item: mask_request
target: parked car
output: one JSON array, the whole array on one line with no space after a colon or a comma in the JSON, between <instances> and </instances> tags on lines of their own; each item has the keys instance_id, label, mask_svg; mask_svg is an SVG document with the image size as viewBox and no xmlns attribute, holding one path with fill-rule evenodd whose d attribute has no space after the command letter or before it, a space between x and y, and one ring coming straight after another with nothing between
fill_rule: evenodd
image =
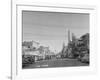
<instances>
[{"instance_id":1,"label":"parked car","mask_svg":"<svg viewBox=\"0 0 100 80\"><path fill-rule=\"evenodd\" d=\"M84 56L80 56L79 55L78 60L84 63L89 63L89 54L84 54Z\"/></svg>"},{"instance_id":2,"label":"parked car","mask_svg":"<svg viewBox=\"0 0 100 80\"><path fill-rule=\"evenodd\" d=\"M85 54L81 59L81 62L89 63L89 54Z\"/></svg>"},{"instance_id":3,"label":"parked car","mask_svg":"<svg viewBox=\"0 0 100 80\"><path fill-rule=\"evenodd\" d=\"M22 58L22 64L31 64L35 62L35 57L31 55L23 55Z\"/></svg>"}]
</instances>

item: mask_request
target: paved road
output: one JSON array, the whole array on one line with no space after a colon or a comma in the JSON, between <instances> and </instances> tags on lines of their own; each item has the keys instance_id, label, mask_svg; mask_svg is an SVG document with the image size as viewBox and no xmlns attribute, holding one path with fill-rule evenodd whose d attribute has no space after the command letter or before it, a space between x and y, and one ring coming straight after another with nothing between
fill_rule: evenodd
<instances>
[{"instance_id":1,"label":"paved road","mask_svg":"<svg viewBox=\"0 0 100 80\"><path fill-rule=\"evenodd\" d=\"M39 61L32 64L26 65L25 65L24 69L37 68L42 68L55 67L66 67L79 66L88 66L90 64L84 63L80 63L82 62L75 60L77 59L60 59L56 60L58 59L52 59L54 60L49 60Z\"/></svg>"}]
</instances>

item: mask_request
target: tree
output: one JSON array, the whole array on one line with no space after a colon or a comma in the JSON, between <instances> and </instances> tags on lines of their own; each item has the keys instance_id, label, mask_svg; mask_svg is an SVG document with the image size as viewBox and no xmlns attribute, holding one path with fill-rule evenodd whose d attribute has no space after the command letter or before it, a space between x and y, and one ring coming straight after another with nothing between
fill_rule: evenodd
<instances>
[{"instance_id":1,"label":"tree","mask_svg":"<svg viewBox=\"0 0 100 80\"><path fill-rule=\"evenodd\" d=\"M86 34L82 36L78 39L75 38L75 36L72 37L72 41L70 41L70 43L68 44L68 54L70 54L72 58L73 57L73 58L78 58L80 56L83 57L84 56L84 54L87 54L87 53L89 54L89 33ZM71 50L71 51L70 51ZM69 53L70 52L70 53Z\"/></svg>"}]
</instances>

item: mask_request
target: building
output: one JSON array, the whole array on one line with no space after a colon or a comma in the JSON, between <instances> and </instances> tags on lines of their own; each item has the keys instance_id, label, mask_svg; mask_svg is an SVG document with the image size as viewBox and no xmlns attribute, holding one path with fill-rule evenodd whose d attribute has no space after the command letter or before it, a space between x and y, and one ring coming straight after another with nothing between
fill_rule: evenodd
<instances>
[{"instance_id":1,"label":"building","mask_svg":"<svg viewBox=\"0 0 100 80\"><path fill-rule=\"evenodd\" d=\"M22 42L22 47L25 49L35 49L39 48L39 43L35 41L26 41Z\"/></svg>"},{"instance_id":2,"label":"building","mask_svg":"<svg viewBox=\"0 0 100 80\"><path fill-rule=\"evenodd\" d=\"M54 53L49 50L49 47L41 46L39 46L39 43L34 41L28 41L26 42L27 41L23 42L22 50L22 54L27 56L28 55L34 56L35 60L36 61L40 60L44 60L47 59L48 56L48 59L52 59L50 58L54 57Z\"/></svg>"},{"instance_id":3,"label":"building","mask_svg":"<svg viewBox=\"0 0 100 80\"><path fill-rule=\"evenodd\" d=\"M39 47L40 43L35 41L32 41L32 47L35 47L37 50Z\"/></svg>"}]
</instances>

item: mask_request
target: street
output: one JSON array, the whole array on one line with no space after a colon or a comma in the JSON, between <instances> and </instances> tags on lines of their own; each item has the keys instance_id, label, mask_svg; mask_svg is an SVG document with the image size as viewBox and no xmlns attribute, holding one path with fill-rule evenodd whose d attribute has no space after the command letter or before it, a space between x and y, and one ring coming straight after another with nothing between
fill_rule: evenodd
<instances>
[{"instance_id":1,"label":"street","mask_svg":"<svg viewBox=\"0 0 100 80\"><path fill-rule=\"evenodd\" d=\"M38 68L44 68L57 67L68 67L81 66L89 66L89 64L85 63L83 63L79 61L76 59L53 59L51 60L45 60L36 62L32 64L28 64L24 65L23 69L27 69Z\"/></svg>"}]
</instances>

